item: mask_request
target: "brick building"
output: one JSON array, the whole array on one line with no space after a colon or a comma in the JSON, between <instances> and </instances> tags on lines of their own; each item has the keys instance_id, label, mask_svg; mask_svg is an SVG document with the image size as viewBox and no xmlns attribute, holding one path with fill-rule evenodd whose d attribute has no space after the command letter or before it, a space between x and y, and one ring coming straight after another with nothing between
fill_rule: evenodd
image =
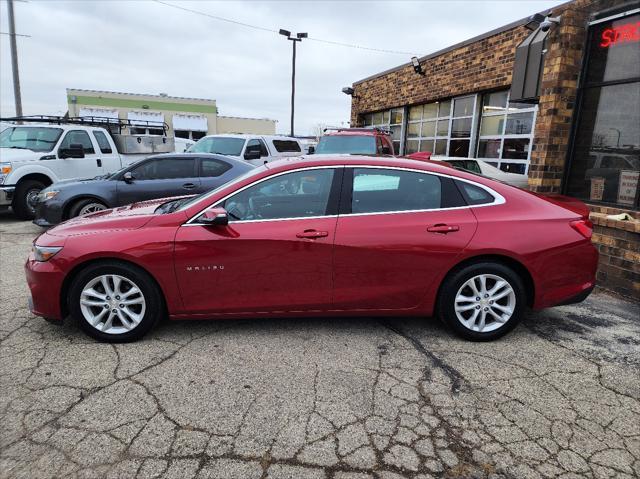
<instances>
[{"instance_id":1,"label":"brick building","mask_svg":"<svg viewBox=\"0 0 640 479\"><path fill-rule=\"evenodd\" d=\"M416 151L431 151L434 155L476 158L509 172L528 175L529 189L543 193L561 193L576 197L590 205L595 226L593 240L600 250L599 283L628 297L640 298L640 2L625 0L575 0L540 13L535 19L527 18L418 59L420 73L411 62L353 83L351 122L359 126L382 126L391 129L397 151L404 154ZM625 213L633 219L621 220L609 217ZM549 29L544 17L553 19Z\"/></svg>"}]
</instances>

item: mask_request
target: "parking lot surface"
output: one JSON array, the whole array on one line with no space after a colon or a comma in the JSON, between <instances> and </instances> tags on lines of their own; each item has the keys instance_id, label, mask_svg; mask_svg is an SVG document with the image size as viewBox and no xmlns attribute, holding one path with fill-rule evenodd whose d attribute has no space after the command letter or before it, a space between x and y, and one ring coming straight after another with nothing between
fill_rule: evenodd
<instances>
[{"instance_id":1,"label":"parking lot surface","mask_svg":"<svg viewBox=\"0 0 640 479\"><path fill-rule=\"evenodd\" d=\"M597 291L584 303L530 314L514 332L494 343L469 343L453 337L436 319L302 319L165 322L139 343L117 345L99 344L86 337L69 321L58 327L31 315L26 307L28 292L23 272L24 259L39 228L0 213L0 477L229 478L332 478L336 479L458 477L490 478L581 477L614 478L640 477L640 307Z\"/></svg>"}]
</instances>

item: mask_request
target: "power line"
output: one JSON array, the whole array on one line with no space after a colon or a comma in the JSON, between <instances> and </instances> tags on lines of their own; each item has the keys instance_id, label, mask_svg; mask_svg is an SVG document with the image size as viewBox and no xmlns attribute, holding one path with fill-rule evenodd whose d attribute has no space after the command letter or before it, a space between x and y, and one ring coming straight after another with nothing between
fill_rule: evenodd
<instances>
[{"instance_id":1,"label":"power line","mask_svg":"<svg viewBox=\"0 0 640 479\"><path fill-rule=\"evenodd\" d=\"M245 23L211 14L197 10L169 3L162 0L152 0L155 2L170 7L210 18L216 20L241 26L248 28L274 33L278 33L278 30ZM316 42L345 47L375 52L408 56L413 56L416 52L410 52L369 47L360 45L341 42L311 37L308 37L308 39Z\"/></svg>"}]
</instances>

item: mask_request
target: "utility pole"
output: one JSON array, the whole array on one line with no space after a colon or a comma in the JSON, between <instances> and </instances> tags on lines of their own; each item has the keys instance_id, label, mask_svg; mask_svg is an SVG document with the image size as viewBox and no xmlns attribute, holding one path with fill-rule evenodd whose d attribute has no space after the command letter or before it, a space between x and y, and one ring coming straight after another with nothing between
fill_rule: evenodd
<instances>
[{"instance_id":1,"label":"utility pole","mask_svg":"<svg viewBox=\"0 0 640 479\"><path fill-rule=\"evenodd\" d=\"M307 38L309 34L305 33L297 33L295 38L291 36L291 32L283 29L279 29L279 34L286 36L288 40L292 41L293 46L292 53L292 77L291 84L292 82L291 93L291 115L290 136L293 137L294 135L294 120L295 98L295 75L296 53L296 46L297 42L301 42L303 38Z\"/></svg>"},{"instance_id":2,"label":"utility pole","mask_svg":"<svg viewBox=\"0 0 640 479\"><path fill-rule=\"evenodd\" d=\"M14 8L13 0L7 0L10 43L12 67L13 81L15 104L15 112L18 117L23 115L21 97L20 83L19 78L18 65L17 48L15 27Z\"/></svg>"}]
</instances>

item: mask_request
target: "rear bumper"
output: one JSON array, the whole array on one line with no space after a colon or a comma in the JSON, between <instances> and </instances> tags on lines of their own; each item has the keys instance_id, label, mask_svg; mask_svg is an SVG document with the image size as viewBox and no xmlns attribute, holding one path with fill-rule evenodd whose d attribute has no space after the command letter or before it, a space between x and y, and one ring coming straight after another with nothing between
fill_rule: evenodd
<instances>
[{"instance_id":1,"label":"rear bumper","mask_svg":"<svg viewBox=\"0 0 640 479\"><path fill-rule=\"evenodd\" d=\"M12 203L15 191L15 186L0 186L0 207L9 207Z\"/></svg>"},{"instance_id":2,"label":"rear bumper","mask_svg":"<svg viewBox=\"0 0 640 479\"><path fill-rule=\"evenodd\" d=\"M595 287L595 283L581 292L556 305L558 306L567 305L579 303L583 301L591 294Z\"/></svg>"}]
</instances>

